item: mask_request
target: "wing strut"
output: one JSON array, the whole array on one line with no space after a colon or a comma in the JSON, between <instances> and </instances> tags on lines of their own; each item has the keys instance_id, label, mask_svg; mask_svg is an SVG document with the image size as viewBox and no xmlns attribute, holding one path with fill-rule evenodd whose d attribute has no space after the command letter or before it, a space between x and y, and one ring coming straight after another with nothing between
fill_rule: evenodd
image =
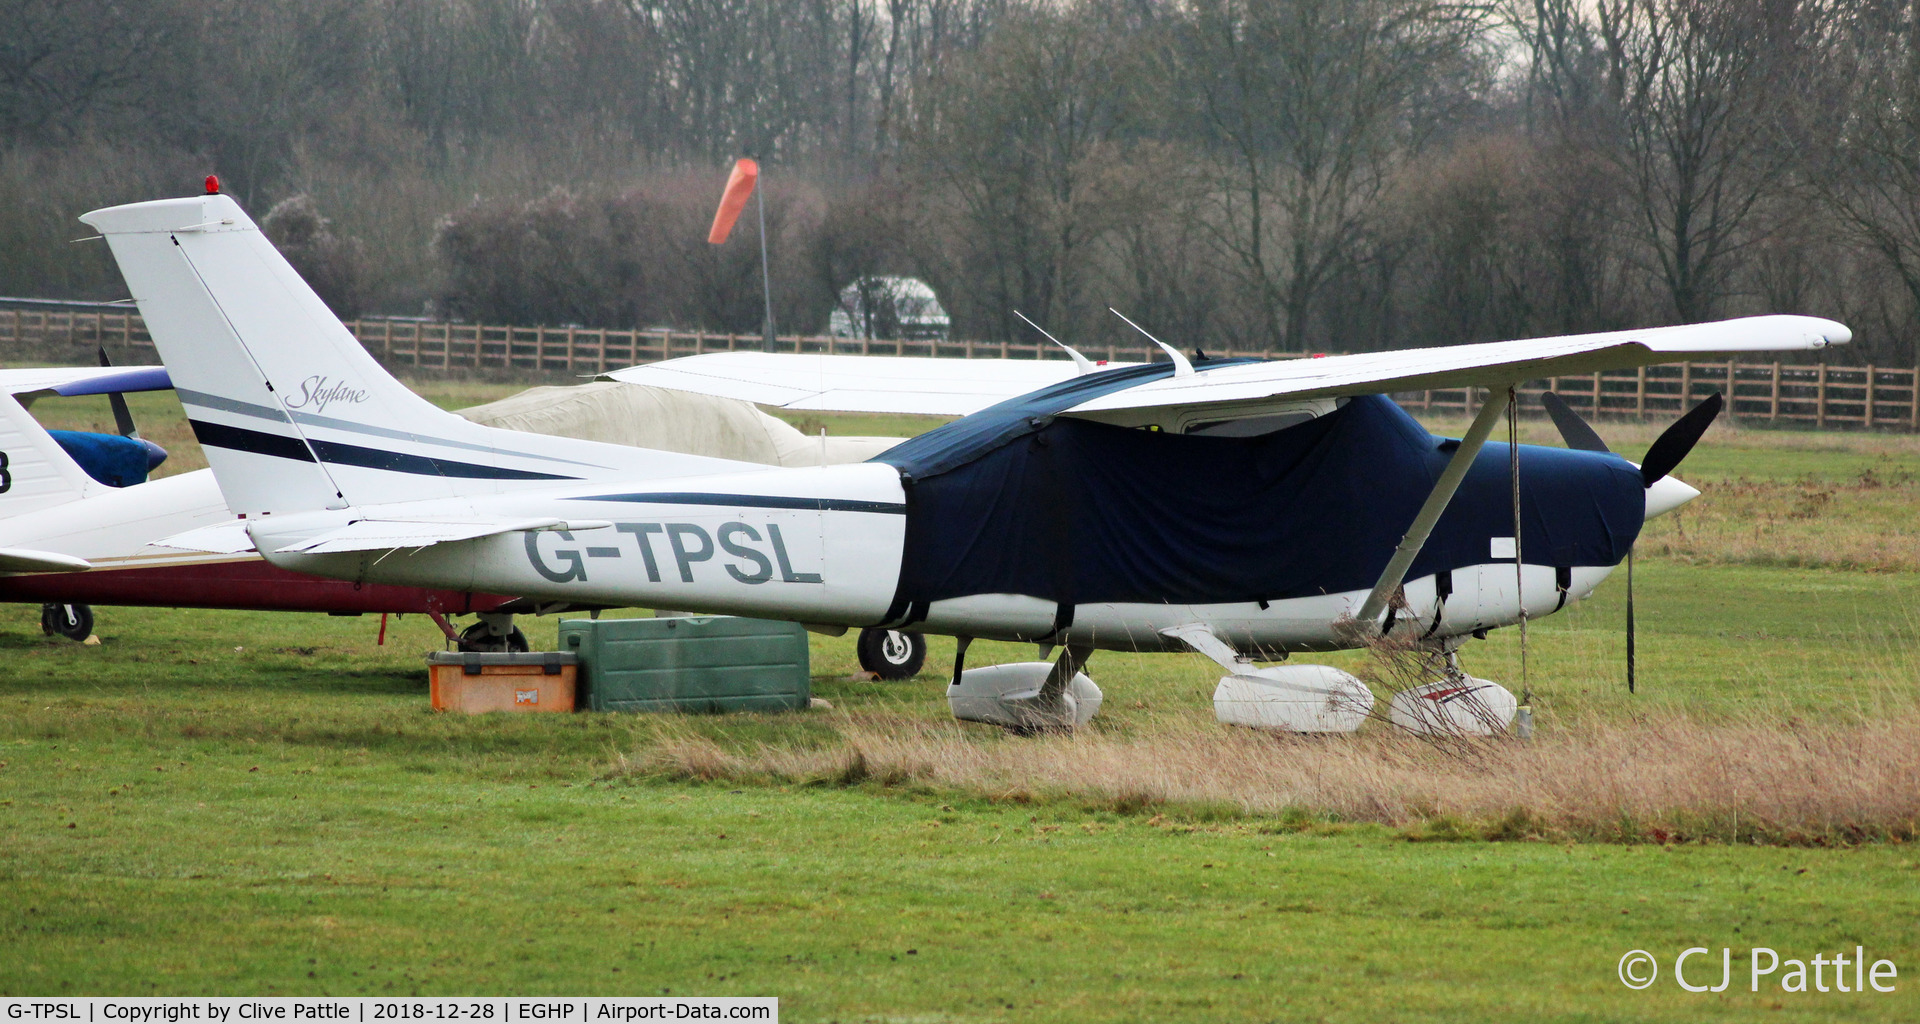
<instances>
[{"instance_id":1,"label":"wing strut","mask_svg":"<svg viewBox=\"0 0 1920 1024\"><path fill-rule=\"evenodd\" d=\"M1508 387L1503 385L1490 387L1488 396L1466 434L1457 447L1376 584L1354 618L1368 629L1377 632L1381 615L1450 502L1494 426L1505 412L1509 399Z\"/></svg>"}]
</instances>

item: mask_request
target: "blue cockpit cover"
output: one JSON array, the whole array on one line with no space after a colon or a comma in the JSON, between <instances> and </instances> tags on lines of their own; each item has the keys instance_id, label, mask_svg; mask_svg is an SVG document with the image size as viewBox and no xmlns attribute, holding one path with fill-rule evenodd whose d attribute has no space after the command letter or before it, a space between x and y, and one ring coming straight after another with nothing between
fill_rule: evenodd
<instances>
[{"instance_id":1,"label":"blue cockpit cover","mask_svg":"<svg viewBox=\"0 0 1920 1024\"><path fill-rule=\"evenodd\" d=\"M877 459L899 467L908 487L907 535L896 609L975 594L1024 594L1069 605L1094 602L1217 603L1280 599L1369 588L1374 584L1445 464L1454 445L1436 438L1385 396L1361 396L1312 421L1262 436L1243 438L1153 432L1049 414L1087 399L1087 393L1032 403L1024 410L998 406L901 445ZM1524 561L1540 566L1611 566L1622 560L1644 521L1644 491L1637 469L1614 455L1521 445ZM1492 562L1491 538L1514 536L1508 445L1486 444L1408 576ZM1102 374L1063 384L1094 388Z\"/></svg>"},{"instance_id":2,"label":"blue cockpit cover","mask_svg":"<svg viewBox=\"0 0 1920 1024\"><path fill-rule=\"evenodd\" d=\"M49 430L48 434L59 444L92 479L111 487L124 487L146 482L151 464L150 448L136 439L112 434L58 430Z\"/></svg>"}]
</instances>

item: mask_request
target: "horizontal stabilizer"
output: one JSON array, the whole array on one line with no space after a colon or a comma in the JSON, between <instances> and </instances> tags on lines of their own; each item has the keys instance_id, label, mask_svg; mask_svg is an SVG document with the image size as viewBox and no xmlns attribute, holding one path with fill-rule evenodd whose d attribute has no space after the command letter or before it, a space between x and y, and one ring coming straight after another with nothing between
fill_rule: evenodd
<instances>
[{"instance_id":1,"label":"horizontal stabilizer","mask_svg":"<svg viewBox=\"0 0 1920 1024\"><path fill-rule=\"evenodd\" d=\"M152 541L149 546L154 546L221 554L236 554L254 551L255 546L246 529L246 523L238 518Z\"/></svg>"},{"instance_id":2,"label":"horizontal stabilizer","mask_svg":"<svg viewBox=\"0 0 1920 1024\"><path fill-rule=\"evenodd\" d=\"M0 572L71 572L91 570L92 564L81 558L53 552L33 550L0 548Z\"/></svg>"},{"instance_id":3,"label":"horizontal stabilizer","mask_svg":"<svg viewBox=\"0 0 1920 1024\"><path fill-rule=\"evenodd\" d=\"M554 517L501 522L377 520L359 520L340 528L324 532L292 545L278 549L280 553L322 554L358 551L382 551L406 548L420 548L438 544L469 540L505 533L543 531L583 531L611 528L612 522L597 520L561 520Z\"/></svg>"}]
</instances>

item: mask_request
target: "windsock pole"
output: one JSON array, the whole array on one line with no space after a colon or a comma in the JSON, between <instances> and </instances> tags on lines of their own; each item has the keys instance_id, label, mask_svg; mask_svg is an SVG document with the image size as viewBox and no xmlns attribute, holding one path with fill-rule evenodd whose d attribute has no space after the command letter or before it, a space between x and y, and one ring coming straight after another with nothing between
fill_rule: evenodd
<instances>
[{"instance_id":1,"label":"windsock pole","mask_svg":"<svg viewBox=\"0 0 1920 1024\"><path fill-rule=\"evenodd\" d=\"M755 195L758 213L761 255L762 259L764 315L763 322L763 351L772 352L775 348L775 331L771 303L770 278L764 208L764 191L756 188Z\"/></svg>"},{"instance_id":2,"label":"windsock pole","mask_svg":"<svg viewBox=\"0 0 1920 1024\"><path fill-rule=\"evenodd\" d=\"M757 188L759 171L757 162L749 158L739 159L730 175L708 237L709 243L717 245L725 242L749 195L753 195L757 203L761 247L764 310L763 323L763 351L774 351L774 324L771 305L770 276L763 196Z\"/></svg>"}]
</instances>

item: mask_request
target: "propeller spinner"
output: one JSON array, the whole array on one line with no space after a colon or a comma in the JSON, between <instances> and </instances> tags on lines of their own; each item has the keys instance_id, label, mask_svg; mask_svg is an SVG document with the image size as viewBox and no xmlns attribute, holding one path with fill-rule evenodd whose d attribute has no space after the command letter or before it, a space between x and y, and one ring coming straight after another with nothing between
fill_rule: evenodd
<instances>
[{"instance_id":1,"label":"propeller spinner","mask_svg":"<svg viewBox=\"0 0 1920 1024\"><path fill-rule=\"evenodd\" d=\"M1651 519L1682 506L1699 496L1700 491L1669 475L1697 443L1724 407L1724 397L1716 393L1698 404L1665 430L1650 447L1640 467L1646 495L1645 519ZM1611 450L1592 427L1557 394L1548 392L1542 395L1542 403L1569 448L1611 454Z\"/></svg>"}]
</instances>

